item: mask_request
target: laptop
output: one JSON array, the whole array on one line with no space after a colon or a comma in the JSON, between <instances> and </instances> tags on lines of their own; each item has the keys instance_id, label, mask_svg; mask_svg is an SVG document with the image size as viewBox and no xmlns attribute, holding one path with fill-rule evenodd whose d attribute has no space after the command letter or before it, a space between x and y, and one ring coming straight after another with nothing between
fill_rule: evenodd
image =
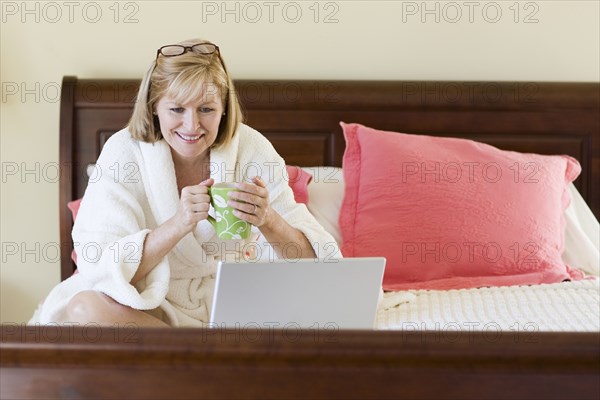
<instances>
[{"instance_id":1,"label":"laptop","mask_svg":"<svg viewBox=\"0 0 600 400\"><path fill-rule=\"evenodd\" d=\"M209 327L218 328L259 328L280 329L301 328L324 329L373 329L385 265L385 258L347 258L323 260L303 259L291 261L280 260L269 262L248 262L238 263L220 262L218 266Z\"/></svg>"}]
</instances>

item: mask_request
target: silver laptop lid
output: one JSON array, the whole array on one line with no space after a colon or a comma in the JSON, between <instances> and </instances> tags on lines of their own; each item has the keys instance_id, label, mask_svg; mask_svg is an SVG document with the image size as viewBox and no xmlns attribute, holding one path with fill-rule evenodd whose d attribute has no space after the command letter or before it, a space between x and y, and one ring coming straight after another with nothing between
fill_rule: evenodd
<instances>
[{"instance_id":1,"label":"silver laptop lid","mask_svg":"<svg viewBox=\"0 0 600 400\"><path fill-rule=\"evenodd\" d=\"M218 267L209 326L213 327L242 328L271 328L373 329L386 258L343 258L331 260L321 260L303 259L295 261L282 261L247 263L233 263L221 262Z\"/></svg>"}]
</instances>

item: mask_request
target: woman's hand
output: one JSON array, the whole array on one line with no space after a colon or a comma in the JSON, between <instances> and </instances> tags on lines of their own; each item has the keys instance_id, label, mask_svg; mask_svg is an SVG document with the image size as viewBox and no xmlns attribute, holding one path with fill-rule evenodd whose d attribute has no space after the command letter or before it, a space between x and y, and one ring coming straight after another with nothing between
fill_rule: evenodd
<instances>
[{"instance_id":1,"label":"woman's hand","mask_svg":"<svg viewBox=\"0 0 600 400\"><path fill-rule=\"evenodd\" d=\"M173 248L186 235L193 230L198 222L207 218L210 201L210 197L208 193L209 187L213 185L214 179L207 179L199 184L183 188L181 194L177 210L174 216L153 230L147 235L144 243L143 252L140 264L136 272L131 281L132 285L136 283L146 276Z\"/></svg>"},{"instance_id":2,"label":"woman's hand","mask_svg":"<svg viewBox=\"0 0 600 400\"><path fill-rule=\"evenodd\" d=\"M237 186L238 190L229 192L229 196L228 205L236 209L234 213L236 216L250 223L259 228L261 232L271 245L278 257L283 259L294 258L316 258L316 254L306 236L299 230L293 227L279 215L276 211L271 208L269 200L269 193L263 180L259 177L254 177L251 183L239 183ZM287 254L291 244L293 245L290 254Z\"/></svg>"},{"instance_id":3,"label":"woman's hand","mask_svg":"<svg viewBox=\"0 0 600 400\"><path fill-rule=\"evenodd\" d=\"M234 215L241 219L246 221L259 228L267 227L271 222L271 217L273 212L270 206L269 198L269 194L264 181L257 176L252 179L252 183L241 182L237 184L237 190L229 192L229 199L227 203L229 206L235 208Z\"/></svg>"},{"instance_id":4,"label":"woman's hand","mask_svg":"<svg viewBox=\"0 0 600 400\"><path fill-rule=\"evenodd\" d=\"M180 226L185 228L186 234L192 231L198 222L207 219L210 205L210 201L209 188L214 184L214 180L210 178L197 185L189 186L185 187L182 189L178 208L174 218Z\"/></svg>"}]
</instances>

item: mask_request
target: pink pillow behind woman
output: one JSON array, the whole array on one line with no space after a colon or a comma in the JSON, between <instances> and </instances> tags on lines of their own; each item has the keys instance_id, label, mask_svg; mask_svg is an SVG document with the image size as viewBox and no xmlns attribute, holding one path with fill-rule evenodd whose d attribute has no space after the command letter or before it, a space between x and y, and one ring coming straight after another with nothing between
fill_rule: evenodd
<instances>
[{"instance_id":1,"label":"pink pillow behind woman","mask_svg":"<svg viewBox=\"0 0 600 400\"><path fill-rule=\"evenodd\" d=\"M584 274L565 265L561 258L565 223L563 215L570 199L567 187L581 171L578 161L568 156L546 156L503 151L489 145L465 139L445 138L380 131L357 124L342 124L347 144L343 162L345 190L339 221L342 237L342 253L347 257L370 256L383 256L387 258L384 286L387 290L422 289L444 289L548 283L582 278Z\"/></svg>"}]
</instances>

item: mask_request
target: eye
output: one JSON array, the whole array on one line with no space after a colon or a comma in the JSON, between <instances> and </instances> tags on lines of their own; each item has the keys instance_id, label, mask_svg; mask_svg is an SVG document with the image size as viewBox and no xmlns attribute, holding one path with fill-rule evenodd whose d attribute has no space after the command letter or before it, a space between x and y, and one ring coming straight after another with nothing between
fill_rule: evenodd
<instances>
[{"instance_id":1,"label":"eye","mask_svg":"<svg viewBox=\"0 0 600 400\"><path fill-rule=\"evenodd\" d=\"M184 112L184 108L180 107L172 107L174 108L170 108L170 112L171 111L175 113L180 113Z\"/></svg>"},{"instance_id":2,"label":"eye","mask_svg":"<svg viewBox=\"0 0 600 400\"><path fill-rule=\"evenodd\" d=\"M201 113L209 113L214 111L214 109L207 107L203 107L199 108L199 110Z\"/></svg>"}]
</instances>

